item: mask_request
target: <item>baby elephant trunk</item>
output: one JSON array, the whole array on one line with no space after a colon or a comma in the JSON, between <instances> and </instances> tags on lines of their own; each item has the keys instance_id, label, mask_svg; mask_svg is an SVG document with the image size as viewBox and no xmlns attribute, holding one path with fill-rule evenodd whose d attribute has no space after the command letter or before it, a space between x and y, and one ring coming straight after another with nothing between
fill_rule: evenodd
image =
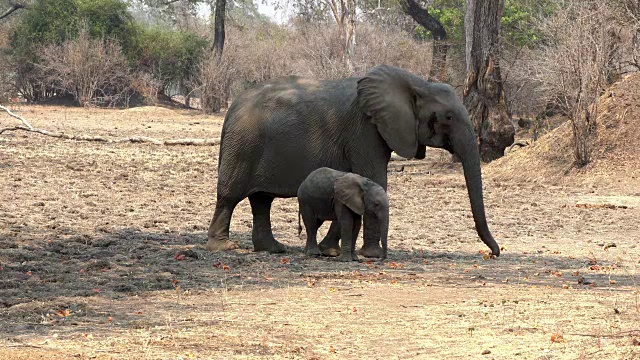
<instances>
[{"instance_id":1,"label":"baby elephant trunk","mask_svg":"<svg viewBox=\"0 0 640 360\"><path fill-rule=\"evenodd\" d=\"M300 208L298 211L298 235L299 237L302 231L301 218Z\"/></svg>"}]
</instances>

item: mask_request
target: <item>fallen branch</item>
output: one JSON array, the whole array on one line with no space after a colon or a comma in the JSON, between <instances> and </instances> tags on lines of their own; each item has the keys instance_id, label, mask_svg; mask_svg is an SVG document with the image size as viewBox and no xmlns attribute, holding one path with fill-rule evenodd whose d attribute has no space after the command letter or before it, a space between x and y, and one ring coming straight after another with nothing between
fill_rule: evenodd
<instances>
[{"instance_id":1,"label":"fallen branch","mask_svg":"<svg viewBox=\"0 0 640 360\"><path fill-rule=\"evenodd\" d=\"M219 138L203 139L179 139L165 140L142 136L136 136L124 138L111 138L97 135L69 134L61 132L50 131L33 127L25 118L14 113L9 109L1 105L0 108L6 112L11 116L21 121L25 126L17 126L0 129L0 134L9 131L15 131L19 130L28 132L32 132L55 138L80 141L91 141L109 143L123 143L127 142L134 143L149 143L157 145L163 145L172 146L179 145L210 146L217 145L221 142Z\"/></svg>"},{"instance_id":2,"label":"fallen branch","mask_svg":"<svg viewBox=\"0 0 640 360\"><path fill-rule=\"evenodd\" d=\"M4 110L5 111L11 116L21 121L26 126L31 130L33 130L34 129L32 125L25 119L23 117L13 113L11 110L1 105L0 104L0 109Z\"/></svg>"},{"instance_id":3,"label":"fallen branch","mask_svg":"<svg viewBox=\"0 0 640 360\"><path fill-rule=\"evenodd\" d=\"M6 18L7 17L14 12L20 9L24 9L27 8L27 5L18 3L16 3L13 1L8 1L9 5L11 5L11 8L10 8L0 15L0 19Z\"/></svg>"},{"instance_id":4,"label":"fallen branch","mask_svg":"<svg viewBox=\"0 0 640 360\"><path fill-rule=\"evenodd\" d=\"M205 146L211 146L220 144L220 138L211 138L209 139L185 139L165 140L164 145L184 145Z\"/></svg>"},{"instance_id":5,"label":"fallen branch","mask_svg":"<svg viewBox=\"0 0 640 360\"><path fill-rule=\"evenodd\" d=\"M157 145L165 145L170 146L181 145L204 146L211 146L220 144L220 138L202 139L183 139L165 140L142 136L136 136L116 139L97 135L69 134L58 132L54 132L37 128L29 128L22 126L15 126L15 127L0 129L0 135L6 131L12 131L19 130L36 133L51 137L79 141L89 141L109 143L124 143L128 142L133 143L149 143Z\"/></svg>"},{"instance_id":6,"label":"fallen branch","mask_svg":"<svg viewBox=\"0 0 640 360\"><path fill-rule=\"evenodd\" d=\"M44 347L36 345L30 344L7 344L9 345L4 345L4 347L11 348L23 347L27 347L34 348L43 349Z\"/></svg>"},{"instance_id":7,"label":"fallen branch","mask_svg":"<svg viewBox=\"0 0 640 360\"><path fill-rule=\"evenodd\" d=\"M624 337L638 333L640 333L640 330L631 330L627 331L624 331L611 334L594 334L574 333L570 333L566 335L578 336L591 337L612 338L620 338Z\"/></svg>"}]
</instances>

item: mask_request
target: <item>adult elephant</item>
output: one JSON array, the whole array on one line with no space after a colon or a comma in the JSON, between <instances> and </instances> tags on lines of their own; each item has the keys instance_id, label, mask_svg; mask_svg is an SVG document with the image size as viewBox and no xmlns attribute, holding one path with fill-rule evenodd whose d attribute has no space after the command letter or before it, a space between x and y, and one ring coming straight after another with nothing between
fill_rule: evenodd
<instances>
[{"instance_id":1,"label":"adult elephant","mask_svg":"<svg viewBox=\"0 0 640 360\"><path fill-rule=\"evenodd\" d=\"M387 188L387 166L392 150L406 158L425 158L426 146L445 149L458 155L462 162L472 211L478 235L497 257L501 250L489 231L485 216L479 152L474 131L467 112L451 86L427 81L401 69L381 64L369 71L364 77L325 81L293 77L265 82L239 95L229 108L223 125L220 148L216 207L208 232L207 250L216 252L236 248L236 244L229 240L229 225L234 207L245 198L249 198L253 216L252 239L255 251L283 252L286 248L273 237L270 220L270 209L274 197L295 197L298 187L313 170L323 167L360 174ZM364 226L364 244L358 253L368 257L382 256L376 228ZM320 247L324 255L339 255L339 225L334 221Z\"/></svg>"}]
</instances>

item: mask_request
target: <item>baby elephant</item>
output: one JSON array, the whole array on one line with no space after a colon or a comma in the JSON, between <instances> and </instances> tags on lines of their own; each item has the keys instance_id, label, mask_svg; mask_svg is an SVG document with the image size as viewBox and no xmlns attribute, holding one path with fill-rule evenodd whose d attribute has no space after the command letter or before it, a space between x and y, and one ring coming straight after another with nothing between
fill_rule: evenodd
<instances>
[{"instance_id":1,"label":"baby elephant","mask_svg":"<svg viewBox=\"0 0 640 360\"><path fill-rule=\"evenodd\" d=\"M338 220L340 224L342 241L339 261L359 261L355 249L355 244L361 225L361 217L364 216L365 228L377 228L380 232L383 251L383 259L387 257L387 240L389 221L389 206L385 190L379 185L371 180L356 174L343 172L324 167L311 172L300 186L297 193L299 205L299 217L301 214L307 233L306 254L312 256L321 256L316 237L317 230L325 220ZM299 235L302 230L299 222Z\"/></svg>"}]
</instances>

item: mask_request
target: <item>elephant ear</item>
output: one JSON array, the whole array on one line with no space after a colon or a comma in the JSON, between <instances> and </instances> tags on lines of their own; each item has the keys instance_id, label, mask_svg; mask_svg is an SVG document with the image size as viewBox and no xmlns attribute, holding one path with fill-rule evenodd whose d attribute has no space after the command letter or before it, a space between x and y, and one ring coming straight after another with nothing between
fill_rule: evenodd
<instances>
[{"instance_id":1,"label":"elephant ear","mask_svg":"<svg viewBox=\"0 0 640 360\"><path fill-rule=\"evenodd\" d=\"M402 157L411 158L415 156L418 147L417 130L417 121L415 111L415 94L410 82L411 78L416 76L401 69L385 65L380 65L372 69L362 78L358 80L357 91L359 107L365 114L369 115L389 147Z\"/></svg>"},{"instance_id":2,"label":"elephant ear","mask_svg":"<svg viewBox=\"0 0 640 360\"><path fill-rule=\"evenodd\" d=\"M364 215L364 206L363 191L361 187L362 178L354 174L347 174L337 179L334 183L334 188L335 198L356 213L360 215Z\"/></svg>"}]
</instances>

